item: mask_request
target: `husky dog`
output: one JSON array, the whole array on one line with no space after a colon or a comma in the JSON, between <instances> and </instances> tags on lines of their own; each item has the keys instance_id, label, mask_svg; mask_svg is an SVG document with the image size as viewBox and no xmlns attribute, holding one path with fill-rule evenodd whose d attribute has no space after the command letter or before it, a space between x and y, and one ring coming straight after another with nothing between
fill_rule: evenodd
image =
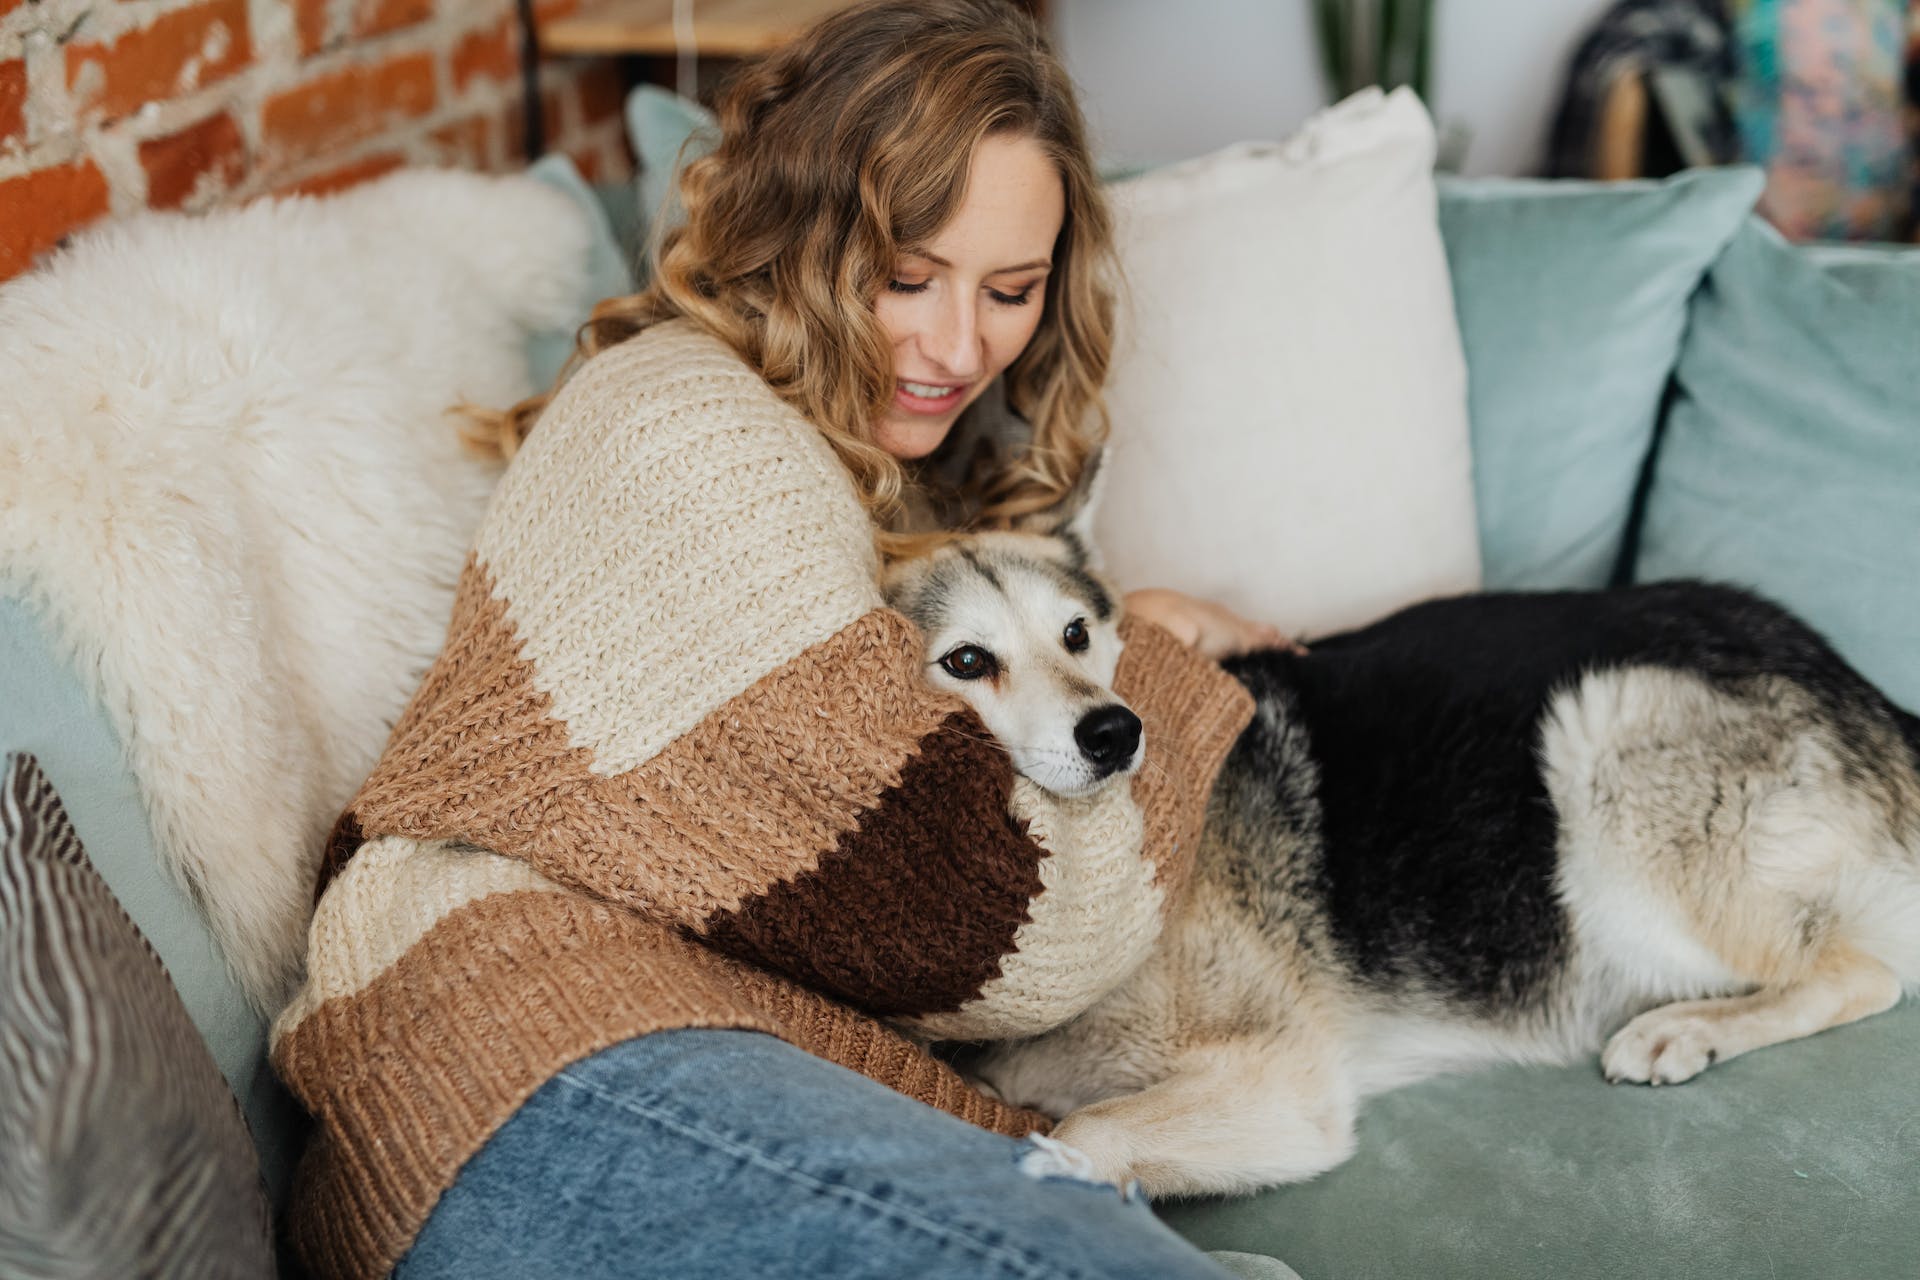
<instances>
[{"instance_id":1,"label":"husky dog","mask_svg":"<svg viewBox=\"0 0 1920 1280\"><path fill-rule=\"evenodd\" d=\"M1142 722L1110 689L1122 647L1117 632L1117 602L1106 584L1090 570L1085 544L1076 531L1068 527L1051 536L1014 531L973 534L928 556L894 564L885 583L888 602L914 622L925 638L930 682L963 695L1011 757L1015 770L1057 796L1086 796L1114 777L1132 774L1142 755Z\"/></svg>"},{"instance_id":2,"label":"husky dog","mask_svg":"<svg viewBox=\"0 0 1920 1280\"><path fill-rule=\"evenodd\" d=\"M1258 708L1219 774L1191 882L1148 959L1083 1016L1035 1039L999 1044L965 1065L1005 1099L1065 1119L1056 1132L1110 1179L1137 1178L1150 1196L1242 1191L1320 1174L1353 1152L1356 1110L1363 1097L1428 1075L1498 1060L1566 1064L1598 1050L1610 1081L1678 1084L1725 1058L1882 1012L1920 981L1920 720L1895 707L1808 628L1779 608L1731 588L1681 582L1588 594L1482 595L1425 603L1302 652L1262 651L1227 662ZM891 571L889 598L925 631L937 678L970 700L1033 782L1072 795L1124 776L1140 757L1139 722L1107 690L1117 657L1114 596L1089 567L1081 540L1006 533L970 538Z\"/></svg>"}]
</instances>

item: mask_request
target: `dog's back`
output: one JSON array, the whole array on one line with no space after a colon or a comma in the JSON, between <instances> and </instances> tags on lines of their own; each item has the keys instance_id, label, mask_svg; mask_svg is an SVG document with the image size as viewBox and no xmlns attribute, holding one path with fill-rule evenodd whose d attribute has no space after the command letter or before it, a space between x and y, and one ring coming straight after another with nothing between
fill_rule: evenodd
<instances>
[{"instance_id":1,"label":"dog's back","mask_svg":"<svg viewBox=\"0 0 1920 1280\"><path fill-rule=\"evenodd\" d=\"M1556 993L1573 945L1560 854L1590 837L1568 821L1595 808L1594 787L1604 787L1609 825L1631 809L1660 824L1688 784L1736 797L1769 744L1748 738L1773 734L1833 763L1847 795L1871 795L1880 825L1915 839L1914 757L1900 751L1914 724L1797 619L1767 602L1729 588L1681 582L1605 593L1476 596L1419 605L1365 629L1319 642L1308 656L1266 651L1227 662L1260 703L1287 711L1258 718L1227 763L1224 782L1240 799L1221 807L1224 822L1254 789L1301 763L1285 759L1288 736L1303 729L1317 779L1316 832L1330 931L1357 978L1372 987L1418 989L1491 1019L1540 1012ZM1705 826L1672 832L1667 857L1695 865L1733 849ZM1684 761L1635 736L1650 717L1694 744Z\"/></svg>"}]
</instances>

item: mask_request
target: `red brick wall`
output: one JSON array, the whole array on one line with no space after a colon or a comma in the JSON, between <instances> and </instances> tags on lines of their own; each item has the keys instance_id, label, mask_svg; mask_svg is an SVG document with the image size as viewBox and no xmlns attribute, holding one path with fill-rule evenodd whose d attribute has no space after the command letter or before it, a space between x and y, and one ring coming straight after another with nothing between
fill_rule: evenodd
<instances>
[{"instance_id":1,"label":"red brick wall","mask_svg":"<svg viewBox=\"0 0 1920 1280\"><path fill-rule=\"evenodd\" d=\"M506 171L525 163L519 69L520 35L513 0L0 0L0 281L17 274L79 225L145 208L198 211L265 193L330 191L411 163ZM541 84L549 147L570 152L590 178L617 179L632 170L619 112L623 84L608 60L549 60L542 65ZM538 0L541 18L565 13L579 0Z\"/></svg>"}]
</instances>

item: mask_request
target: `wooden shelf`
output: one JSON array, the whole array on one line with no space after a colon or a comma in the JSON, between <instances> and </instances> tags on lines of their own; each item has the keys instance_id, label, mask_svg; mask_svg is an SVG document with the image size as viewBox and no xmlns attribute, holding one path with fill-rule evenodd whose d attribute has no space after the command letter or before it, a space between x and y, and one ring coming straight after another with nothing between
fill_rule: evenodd
<instances>
[{"instance_id":1,"label":"wooden shelf","mask_svg":"<svg viewBox=\"0 0 1920 1280\"><path fill-rule=\"evenodd\" d=\"M672 0L599 0L570 15L540 25L539 36L542 53L554 55L628 55L675 56ZM694 0L692 8L696 53L703 58L737 58L763 53L832 11L847 7L853 0Z\"/></svg>"}]
</instances>

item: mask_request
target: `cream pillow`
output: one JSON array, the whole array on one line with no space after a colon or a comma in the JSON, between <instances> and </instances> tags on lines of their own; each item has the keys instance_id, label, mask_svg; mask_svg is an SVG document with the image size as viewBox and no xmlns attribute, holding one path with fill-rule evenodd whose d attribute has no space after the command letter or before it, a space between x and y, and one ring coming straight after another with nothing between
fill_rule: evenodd
<instances>
[{"instance_id":1,"label":"cream pillow","mask_svg":"<svg viewBox=\"0 0 1920 1280\"><path fill-rule=\"evenodd\" d=\"M1358 625L1415 600L1476 589L1480 578L1466 402L1466 372L1436 210L1433 125L1414 94L1373 90L1322 112L1283 143L1244 143L1112 187L1125 281L1109 398L1113 429L1094 534L1107 567L1124 588L1170 585L1310 637Z\"/></svg>"}]
</instances>

